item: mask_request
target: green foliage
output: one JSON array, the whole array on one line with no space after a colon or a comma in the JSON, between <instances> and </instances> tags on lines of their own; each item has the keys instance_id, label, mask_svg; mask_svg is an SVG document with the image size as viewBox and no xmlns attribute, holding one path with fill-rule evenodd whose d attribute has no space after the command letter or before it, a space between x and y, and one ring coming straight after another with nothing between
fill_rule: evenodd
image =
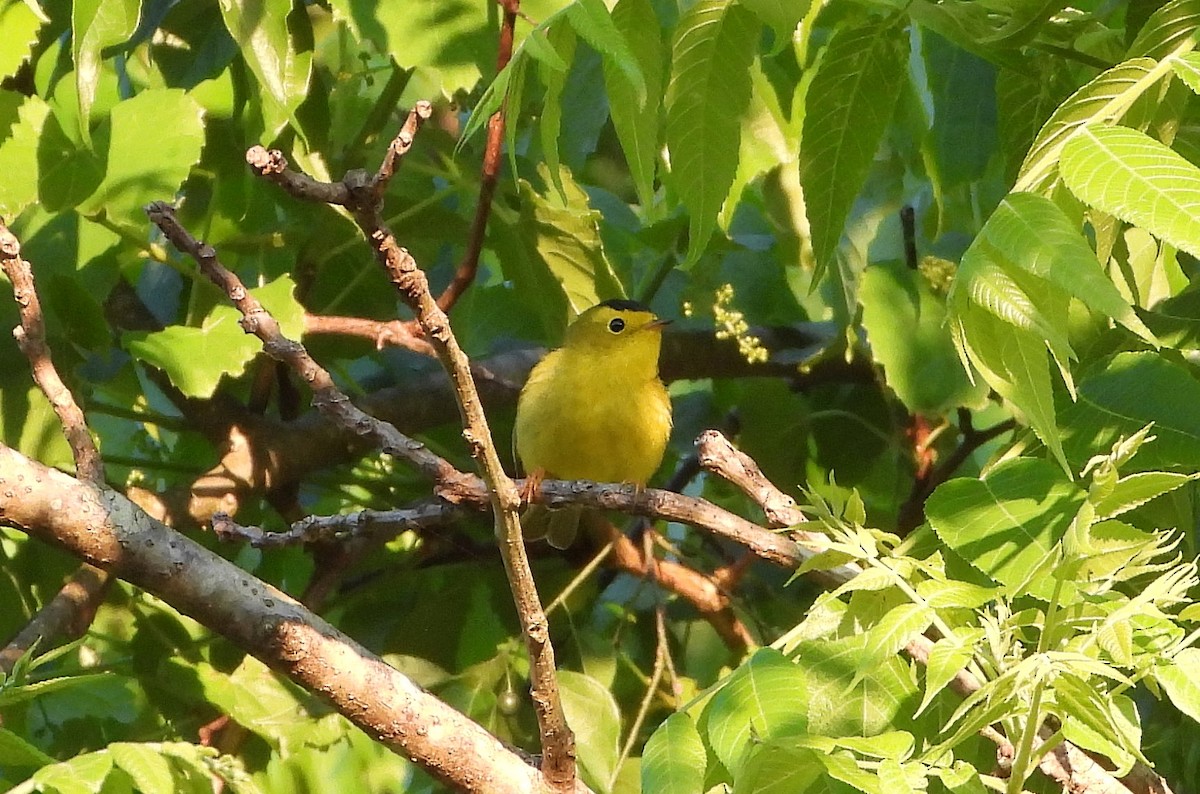
<instances>
[{"instance_id":1,"label":"green foliage","mask_svg":"<svg viewBox=\"0 0 1200 794\"><path fill-rule=\"evenodd\" d=\"M436 362L362 339L311 333L319 316L395 319L399 301L344 211L298 202L247 171L245 149L262 142L319 180L377 166L409 107L428 98L435 109L389 187L383 215L439 292L477 241L480 272L452 311L453 329L488 379L488 416L505 453L517 374L504 366L512 348L555 343L574 314L611 296L642 299L684 332L721 333L729 347L687 361L668 334L665 367L688 377L673 384L675 436L659 485L705 427L725 426L778 486L801 499L828 546L795 574L755 564L732 586L733 614L760 645L737 654L685 598L624 574L575 582L580 559L534 554L540 592L548 600L570 588L550 624L583 779L596 791L731 792L1045 790L1037 765L1045 736L1067 739L1123 772L1148 761L1178 790L1196 777L1200 691L1194 681L1200 457L1200 268L1199 0L1145 3L703 0L523 0L509 62L496 71L503 5L476 0L429 3L86 0L72 4L0 1L0 212L33 265L56 365L85 407L112 485L219 502L200 475L211 468L265 490L240 495L238 520L279 529L295 512L329 514L427 501L431 484L391 461L355 460L307 414L305 384L277 372L222 297L147 225L142 207L163 199L343 385L464 470L472 465L450 402L433 394ZM201 791L218 778L232 791L436 790L430 777L352 729L345 719L151 596L119 585L82 642L25 656L0 683L0 784L49 791ZM408 531L356 559L321 607L324 617L508 743L538 751L525 655L489 527L465 521L434 537ZM49 402L31 385L24 357L6 333L0 341L0 419L4 443L63 469L73 465ZM0 530L0 638L14 634L56 591L73 561L13 531ZM241 566L298 597L331 566L329 548L268 551L220 547ZM501 110L507 119L487 234L472 241L489 121ZM730 550L674 523L666 529L673 561L704 572L729 565ZM760 508L726 482L707 474L685 489L755 521ZM295 463L295 482L222 466L253 430L253 459ZM197 743L199 729L221 715L243 727L241 743L224 755ZM985 730L1002 732L1014 748L1011 774L1003 780ZM805 575L850 564L863 572L822 591ZM13 327L17 309L0 300L0 324Z\"/></svg>"}]
</instances>

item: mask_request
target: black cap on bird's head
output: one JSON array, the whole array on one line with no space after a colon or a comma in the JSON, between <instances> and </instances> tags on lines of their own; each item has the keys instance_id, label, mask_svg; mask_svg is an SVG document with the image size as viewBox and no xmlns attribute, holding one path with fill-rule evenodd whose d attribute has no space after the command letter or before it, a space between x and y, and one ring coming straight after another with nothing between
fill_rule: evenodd
<instances>
[{"instance_id":1,"label":"black cap on bird's head","mask_svg":"<svg viewBox=\"0 0 1200 794\"><path fill-rule=\"evenodd\" d=\"M651 311L648 306L638 301L626 299L609 299L597 304L620 311L635 311L648 313Z\"/></svg>"}]
</instances>

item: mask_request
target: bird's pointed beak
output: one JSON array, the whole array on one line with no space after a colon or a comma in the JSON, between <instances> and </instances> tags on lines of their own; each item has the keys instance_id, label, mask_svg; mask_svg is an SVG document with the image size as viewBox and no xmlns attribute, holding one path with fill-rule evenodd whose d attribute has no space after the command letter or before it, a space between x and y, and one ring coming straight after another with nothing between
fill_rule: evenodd
<instances>
[{"instance_id":1,"label":"bird's pointed beak","mask_svg":"<svg viewBox=\"0 0 1200 794\"><path fill-rule=\"evenodd\" d=\"M660 331L673 322L671 319L656 319L643 327L647 330L658 330Z\"/></svg>"}]
</instances>

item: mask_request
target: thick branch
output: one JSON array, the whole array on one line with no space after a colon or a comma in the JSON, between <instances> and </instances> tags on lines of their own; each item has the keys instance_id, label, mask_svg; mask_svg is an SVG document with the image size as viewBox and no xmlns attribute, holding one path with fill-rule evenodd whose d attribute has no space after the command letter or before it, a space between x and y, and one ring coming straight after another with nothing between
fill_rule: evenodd
<instances>
[{"instance_id":1,"label":"thick branch","mask_svg":"<svg viewBox=\"0 0 1200 794\"><path fill-rule=\"evenodd\" d=\"M390 749L407 757L456 790L471 792L510 792L517 794L539 790L541 775L474 722L433 697L345 635L279 591L148 516L120 494L75 479L30 460L0 444L0 521L55 545L142 588L214 630L332 704L344 716Z\"/></svg>"}]
</instances>

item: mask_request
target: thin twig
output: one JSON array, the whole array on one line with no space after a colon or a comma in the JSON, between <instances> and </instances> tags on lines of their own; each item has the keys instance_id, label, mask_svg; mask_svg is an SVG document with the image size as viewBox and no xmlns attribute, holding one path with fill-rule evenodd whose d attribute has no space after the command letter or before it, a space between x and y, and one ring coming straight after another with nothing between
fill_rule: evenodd
<instances>
[{"instance_id":1,"label":"thin twig","mask_svg":"<svg viewBox=\"0 0 1200 794\"><path fill-rule=\"evenodd\" d=\"M13 332L19 348L30 362L33 378L54 409L73 456L79 478L97 485L104 483L104 464L88 428L84 414L55 368L45 337L45 323L30 263L21 257L19 239L0 221L0 265L12 285L21 323ZM60 590L0 652L0 671L11 671L13 665L37 642L60 635L79 636L86 631L111 582L110 574L98 568L84 563Z\"/></svg>"},{"instance_id":2,"label":"thin twig","mask_svg":"<svg viewBox=\"0 0 1200 794\"><path fill-rule=\"evenodd\" d=\"M0 223L0 264L13 286L14 298L20 312L21 324L12 331L19 347L30 361L34 379L55 410L73 455L80 478L95 483L101 483L104 479L103 463L89 431L82 411L55 368L45 341L45 325L29 262L21 258L19 241L6 226Z\"/></svg>"},{"instance_id":3,"label":"thin twig","mask_svg":"<svg viewBox=\"0 0 1200 794\"><path fill-rule=\"evenodd\" d=\"M437 305L443 311L448 312L475 279L502 161L502 146L506 121L506 107L504 103L489 119L481 172L479 198L468 236L467 246L451 281L437 298ZM497 74L507 66L512 57L515 23L519 12L520 0L499 0L503 10L499 39L496 70Z\"/></svg>"},{"instance_id":4,"label":"thin twig","mask_svg":"<svg viewBox=\"0 0 1200 794\"><path fill-rule=\"evenodd\" d=\"M336 335L360 338L371 342L378 351L388 346L402 347L411 351L432 357L435 353L432 346L414 331L414 323L396 319L385 321L357 317L316 315L307 313L304 315L305 335Z\"/></svg>"}]
</instances>

